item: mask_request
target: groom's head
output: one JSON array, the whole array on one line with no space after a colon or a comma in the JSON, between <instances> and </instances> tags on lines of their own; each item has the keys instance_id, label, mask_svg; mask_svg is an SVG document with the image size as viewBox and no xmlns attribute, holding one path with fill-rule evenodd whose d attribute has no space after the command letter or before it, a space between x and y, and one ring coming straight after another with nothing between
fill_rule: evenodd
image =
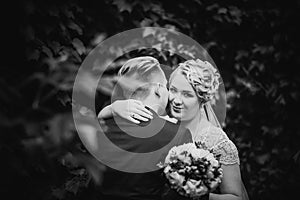
<instances>
[{"instance_id":1,"label":"groom's head","mask_svg":"<svg viewBox=\"0 0 300 200\"><path fill-rule=\"evenodd\" d=\"M119 81L122 86L123 94L126 99L135 99L139 100L143 102L147 105L151 107L161 115L161 111L164 111L167 104L168 98L168 91L166 87L167 81L164 73L160 66L158 60L152 57L148 56L144 56L142 57L138 57L128 60L121 68L119 72L120 79Z\"/></svg>"}]
</instances>

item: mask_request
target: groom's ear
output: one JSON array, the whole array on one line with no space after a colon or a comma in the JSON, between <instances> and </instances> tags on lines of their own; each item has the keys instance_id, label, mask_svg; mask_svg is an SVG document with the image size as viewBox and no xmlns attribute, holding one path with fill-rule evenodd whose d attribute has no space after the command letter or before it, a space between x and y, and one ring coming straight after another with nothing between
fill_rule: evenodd
<instances>
[{"instance_id":1,"label":"groom's ear","mask_svg":"<svg viewBox=\"0 0 300 200\"><path fill-rule=\"evenodd\" d=\"M161 97L160 86L161 85L157 84L154 89L154 94L160 98Z\"/></svg>"}]
</instances>

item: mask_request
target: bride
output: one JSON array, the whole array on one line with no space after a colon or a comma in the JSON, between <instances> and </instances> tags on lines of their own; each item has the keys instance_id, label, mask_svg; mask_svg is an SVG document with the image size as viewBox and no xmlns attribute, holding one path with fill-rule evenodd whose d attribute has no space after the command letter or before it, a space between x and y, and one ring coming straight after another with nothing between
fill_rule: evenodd
<instances>
[{"instance_id":1,"label":"bride","mask_svg":"<svg viewBox=\"0 0 300 200\"><path fill-rule=\"evenodd\" d=\"M169 115L164 118L175 123L178 121L189 130L192 134L194 141L201 141L216 154L220 155L220 161L223 171L223 178L220 187L220 194L212 193L209 194L209 200L230 200L247 200L248 196L246 190L242 181L239 164L240 164L237 148L222 129L210 105L210 101L213 97L219 86L219 74L208 61L195 60L189 60L181 64L171 73L169 81ZM100 118L105 118L113 115L117 115L135 123L140 123L140 121L146 121L152 118L151 114L141 102L137 100L119 100L102 109L98 116Z\"/></svg>"}]
</instances>

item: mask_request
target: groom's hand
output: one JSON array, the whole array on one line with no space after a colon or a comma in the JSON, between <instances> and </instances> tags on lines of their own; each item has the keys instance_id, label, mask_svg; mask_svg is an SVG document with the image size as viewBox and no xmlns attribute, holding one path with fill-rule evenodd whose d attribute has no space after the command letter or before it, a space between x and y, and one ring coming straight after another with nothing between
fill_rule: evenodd
<instances>
[{"instance_id":1,"label":"groom's hand","mask_svg":"<svg viewBox=\"0 0 300 200\"><path fill-rule=\"evenodd\" d=\"M139 124L141 120L142 121L148 121L153 118L152 115L153 115L145 106L141 101L132 99L127 99L129 100L118 100L113 103L112 104L112 112L114 116L118 116L124 119L126 119L134 123Z\"/></svg>"}]
</instances>

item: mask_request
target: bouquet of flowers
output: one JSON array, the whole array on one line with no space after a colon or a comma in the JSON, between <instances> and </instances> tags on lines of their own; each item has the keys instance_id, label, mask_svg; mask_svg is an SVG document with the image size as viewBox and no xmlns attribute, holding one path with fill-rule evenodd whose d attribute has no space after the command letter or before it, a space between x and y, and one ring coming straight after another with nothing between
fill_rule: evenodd
<instances>
[{"instance_id":1,"label":"bouquet of flowers","mask_svg":"<svg viewBox=\"0 0 300 200\"><path fill-rule=\"evenodd\" d=\"M173 147L169 152L163 164L161 162L158 167L164 168L164 174L168 181L171 188L176 190L180 194L187 197L194 199L198 199L202 196L214 190L221 183L221 179L223 175L218 156L215 157L211 151L207 149L203 143L200 142L196 143L189 143L178 146Z\"/></svg>"}]
</instances>

